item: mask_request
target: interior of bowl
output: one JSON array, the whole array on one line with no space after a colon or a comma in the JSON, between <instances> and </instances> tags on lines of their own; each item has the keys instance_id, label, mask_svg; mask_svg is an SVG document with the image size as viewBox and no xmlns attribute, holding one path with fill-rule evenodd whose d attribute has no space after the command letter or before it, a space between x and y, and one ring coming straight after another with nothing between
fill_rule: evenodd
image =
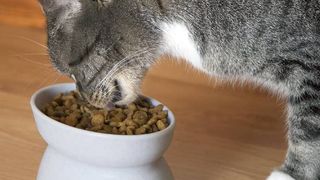
<instances>
[{"instance_id":1,"label":"interior of bowl","mask_svg":"<svg viewBox=\"0 0 320 180\"><path fill-rule=\"evenodd\" d=\"M58 123L69 128L75 129L88 132L91 133L95 133L97 132L93 132L76 128L71 126L66 125L55 120L46 115L40 110L58 94L61 93L65 93L70 91L75 90L76 87L74 83L61 83L63 84L58 84L49 86L41 89L34 93L31 99L30 103L34 110L41 114L51 121L57 122ZM174 127L175 123L174 115L173 114L169 108L164 105L164 110L168 110L168 117L169 125L166 129L153 133L149 133L152 134L156 134L160 132L165 131ZM162 103L150 97L142 96L146 98L154 105L162 104ZM140 135L133 135L136 136L144 136L149 134L142 134ZM129 136L127 135L116 135L119 136ZM105 134L108 135L114 135L112 134ZM99 133L97 134L101 134L103 133Z\"/></svg>"},{"instance_id":2,"label":"interior of bowl","mask_svg":"<svg viewBox=\"0 0 320 180\"><path fill-rule=\"evenodd\" d=\"M62 93L63 93L74 90L76 88L74 83L65 83L63 84L58 84L49 86L39 90L33 95L34 99L35 106L40 110L46 104L52 100L57 94Z\"/></svg>"}]
</instances>

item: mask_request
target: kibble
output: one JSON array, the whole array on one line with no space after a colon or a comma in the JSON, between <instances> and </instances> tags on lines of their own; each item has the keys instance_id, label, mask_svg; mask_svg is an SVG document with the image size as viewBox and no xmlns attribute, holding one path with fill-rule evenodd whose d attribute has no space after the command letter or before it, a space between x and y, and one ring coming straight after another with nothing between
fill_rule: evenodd
<instances>
[{"instance_id":1,"label":"kibble","mask_svg":"<svg viewBox=\"0 0 320 180\"><path fill-rule=\"evenodd\" d=\"M158 120L156 124L159 130L162 130L166 128L166 126L164 122L160 120Z\"/></svg>"},{"instance_id":2,"label":"kibble","mask_svg":"<svg viewBox=\"0 0 320 180\"><path fill-rule=\"evenodd\" d=\"M91 123L93 126L100 126L101 124L101 127L104 123L104 120L105 118L103 114L96 114L92 116Z\"/></svg>"},{"instance_id":3,"label":"kibble","mask_svg":"<svg viewBox=\"0 0 320 180\"><path fill-rule=\"evenodd\" d=\"M141 134L145 134L146 132L146 128L142 127L135 129L135 134L137 135Z\"/></svg>"},{"instance_id":4,"label":"kibble","mask_svg":"<svg viewBox=\"0 0 320 180\"><path fill-rule=\"evenodd\" d=\"M131 103L126 106L116 106L114 109L110 110L96 108L85 102L81 99L77 91L72 91L65 94L61 93L54 97L52 101L44 106L42 110L48 116L55 120L70 126L85 130L108 134L131 135L135 135L146 134L156 132L163 130L169 126L168 119L168 112L163 109L163 105L152 106L152 104L146 100L142 98L133 103Z\"/></svg>"}]
</instances>

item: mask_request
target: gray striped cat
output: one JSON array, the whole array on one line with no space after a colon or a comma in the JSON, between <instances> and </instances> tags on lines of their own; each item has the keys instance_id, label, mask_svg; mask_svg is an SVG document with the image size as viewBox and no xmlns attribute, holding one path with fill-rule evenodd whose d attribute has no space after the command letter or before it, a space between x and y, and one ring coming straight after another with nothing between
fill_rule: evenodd
<instances>
[{"instance_id":1,"label":"gray striped cat","mask_svg":"<svg viewBox=\"0 0 320 180\"><path fill-rule=\"evenodd\" d=\"M196 68L210 75L228 79L233 78L253 81L286 97L288 102L288 136L289 146L286 158L282 166L270 174L267 180L320 180L320 0L315 0L40 0L47 18L48 30L48 43L50 56L53 64L59 71L75 79L78 88L83 96L92 104L102 108L111 102L120 105L134 101L139 93L139 86L145 73L160 55L165 54L184 58Z\"/></svg>"}]
</instances>

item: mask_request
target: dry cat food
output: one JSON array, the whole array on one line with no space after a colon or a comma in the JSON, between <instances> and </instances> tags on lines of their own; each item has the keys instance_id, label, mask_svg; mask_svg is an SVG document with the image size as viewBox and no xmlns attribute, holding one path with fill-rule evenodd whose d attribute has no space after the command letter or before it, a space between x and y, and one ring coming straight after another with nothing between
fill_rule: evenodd
<instances>
[{"instance_id":1,"label":"dry cat food","mask_svg":"<svg viewBox=\"0 0 320 180\"><path fill-rule=\"evenodd\" d=\"M86 130L97 132L110 134L133 135L145 134L160 131L168 127L169 123L167 117L169 112L163 109L163 105L152 106L146 99L140 98L134 103L121 107L118 106L111 110L108 110L96 108L87 103L82 100L77 92L71 91L71 92L57 95L50 103L46 104L42 111L51 118L67 125Z\"/></svg>"}]
</instances>

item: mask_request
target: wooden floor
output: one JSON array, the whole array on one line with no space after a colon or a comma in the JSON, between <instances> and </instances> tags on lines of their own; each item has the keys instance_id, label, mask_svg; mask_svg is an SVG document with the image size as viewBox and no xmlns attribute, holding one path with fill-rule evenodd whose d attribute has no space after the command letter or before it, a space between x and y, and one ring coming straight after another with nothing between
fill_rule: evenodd
<instances>
[{"instance_id":1,"label":"wooden floor","mask_svg":"<svg viewBox=\"0 0 320 180\"><path fill-rule=\"evenodd\" d=\"M182 63L174 63L164 58L161 62L149 72L142 87L144 93L161 101L170 107L176 115L177 125L173 142L165 156L177 180L255 180L264 179L273 168L280 165L285 155L286 144L285 135L285 122L284 101L279 100L263 90L246 86L219 84L213 79L204 76ZM32 93L42 87L50 84L62 82L71 82L68 78L60 76L52 68L46 55L46 49L33 41L45 44L45 32L42 26L43 19L39 19L16 23L1 11L1 5L8 5L13 2L18 3L18 0L0 0L0 150L0 180L35 180L39 163L46 144L41 138L36 129L29 104L29 99ZM31 5L26 7L35 7L35 1L31 0Z\"/></svg>"}]
</instances>

